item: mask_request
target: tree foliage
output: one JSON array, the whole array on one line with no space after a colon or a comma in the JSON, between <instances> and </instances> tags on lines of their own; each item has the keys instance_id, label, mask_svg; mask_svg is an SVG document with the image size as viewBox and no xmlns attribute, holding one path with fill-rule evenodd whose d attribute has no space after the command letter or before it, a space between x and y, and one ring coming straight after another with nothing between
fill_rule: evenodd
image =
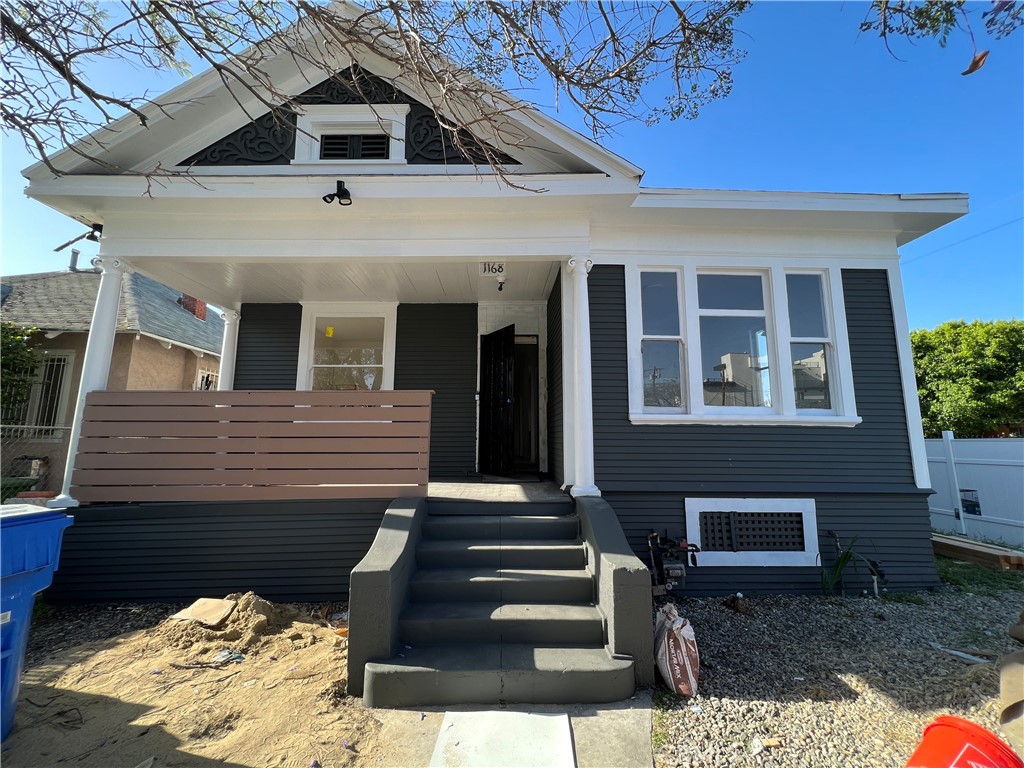
<instances>
[{"instance_id":1,"label":"tree foliage","mask_svg":"<svg viewBox=\"0 0 1024 768\"><path fill-rule=\"evenodd\" d=\"M302 110L275 80L271 60L282 53L322 79L338 75L340 61L358 61L368 52L385 65L381 75L396 85L409 84L428 101L442 125L457 132L455 141L466 154L501 170L501 155L489 147L488 136L516 143L516 137L503 134L502 114L520 107L520 101L501 95L510 88L532 88L540 77L551 81L558 98L576 105L594 136L600 136L622 121L696 118L705 105L730 93L733 68L745 55L735 44L734 27L750 0L593 0L584 3L567 0L279 0L123 0L104 2L93 0L4 0L0 5L2 83L0 105L4 132L22 138L32 153L58 174L63 171L52 162L53 154L128 112L143 124L179 106L146 94L121 92L116 79L96 77L96 62L105 61L133 68L188 73L190 61L212 67L240 103L254 101L260 112L275 108ZM962 0L910 1L876 0L861 27L884 37L937 38L942 45L956 29L974 36L971 20L979 11ZM994 0L980 15L984 29L998 38L1024 24L1021 3ZM102 150L112 135L101 132L91 141L73 149L109 172L129 172L111 165ZM175 174L175 169L150 168L133 170L149 175Z\"/></svg>"},{"instance_id":2,"label":"tree foliage","mask_svg":"<svg viewBox=\"0 0 1024 768\"><path fill-rule=\"evenodd\" d=\"M7 321L0 321L0 390L0 412L4 421L18 415L29 397L41 357L35 347L33 336L39 331L34 328L24 328Z\"/></svg>"},{"instance_id":3,"label":"tree foliage","mask_svg":"<svg viewBox=\"0 0 1024 768\"><path fill-rule=\"evenodd\" d=\"M1024 320L986 322L950 321L930 330L913 330L911 337L919 397L926 437L940 437L943 430L952 430L958 437L978 437L1021 433L1024 428Z\"/></svg>"}]
</instances>

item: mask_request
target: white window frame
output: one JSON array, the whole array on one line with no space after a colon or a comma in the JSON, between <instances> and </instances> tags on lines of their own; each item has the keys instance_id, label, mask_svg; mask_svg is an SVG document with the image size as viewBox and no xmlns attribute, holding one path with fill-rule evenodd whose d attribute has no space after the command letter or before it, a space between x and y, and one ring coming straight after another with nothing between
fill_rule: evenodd
<instances>
[{"instance_id":1,"label":"white window frame","mask_svg":"<svg viewBox=\"0 0 1024 768\"><path fill-rule=\"evenodd\" d=\"M395 345L398 304L385 302L308 302L303 304L296 384L296 390L311 390L312 382L314 337L317 320L321 317L352 318L382 318L384 322L383 375L381 390L394 390Z\"/></svg>"},{"instance_id":2,"label":"white window frame","mask_svg":"<svg viewBox=\"0 0 1024 768\"><path fill-rule=\"evenodd\" d=\"M668 425L677 424L854 426L862 421L857 414L840 267L811 265L778 260L755 266L748 261L734 264L710 258L671 264L639 261L626 266L626 308L629 420L635 424ZM696 277L700 274L761 274L765 300L765 312L773 407L704 406L699 328L701 314L744 314L738 310L699 310ZM683 412L644 407L641 343L643 336L640 272L677 270L681 289L681 336L684 344L686 377ZM826 322L832 334L832 354L827 362L833 366L829 373L833 409L796 409L791 358L791 341L785 276L789 274L822 274Z\"/></svg>"},{"instance_id":3,"label":"white window frame","mask_svg":"<svg viewBox=\"0 0 1024 768\"><path fill-rule=\"evenodd\" d=\"M405 124L410 109L409 105L314 105L303 107L303 112L297 116L296 146L292 165L325 165L354 166L406 165L405 146ZM341 134L385 134L390 138L389 155L388 159L320 159L320 136Z\"/></svg>"},{"instance_id":4,"label":"white window frame","mask_svg":"<svg viewBox=\"0 0 1024 768\"><path fill-rule=\"evenodd\" d=\"M769 362L768 376L772 403L778 403L779 363L778 335L772 317L770 275L767 270L749 269L703 268L699 266L696 270L695 285L701 275L755 276L761 279L763 309L759 310L737 309L713 309L700 307L698 294L694 292L692 301L696 304L697 324L692 332L694 349L688 352L689 367L695 371L691 378L691 387L696 379L699 385L691 399L696 400L699 391L700 403L691 402L691 412L723 416L772 415L778 411L778 406L724 406L705 403L700 327L700 319L704 317L737 317L764 318L767 350Z\"/></svg>"},{"instance_id":5,"label":"white window frame","mask_svg":"<svg viewBox=\"0 0 1024 768\"><path fill-rule=\"evenodd\" d=\"M799 337L794 335L789 327L789 338L785 343L786 355L784 359L788 362L791 380L793 363L792 352L792 344L823 344L831 408L827 409L797 409L795 401L795 389L792 381L788 395L793 401L793 411L802 414L818 414L824 416L837 415L837 387L834 374L836 351L832 303L829 287L829 276L824 270L804 269L786 269L784 275L815 275L821 279L822 297L826 337ZM787 285L786 321L789 325L788 283Z\"/></svg>"},{"instance_id":6,"label":"white window frame","mask_svg":"<svg viewBox=\"0 0 1024 768\"><path fill-rule=\"evenodd\" d=\"M641 359L640 364L640 401L645 412L650 413L681 414L687 412L689 386L688 381L689 362L688 357L689 344L685 319L682 313L684 305L684 288L682 284L682 278L677 269L669 267L651 267L638 270L637 275L638 292L642 295L641 285L642 273L655 272L676 274L676 301L680 314L678 335L674 336L669 335L647 334L643 331L642 300L639 304L641 313L639 326ZM678 408L663 406L649 406L644 403L643 387L644 381L642 358L642 344L644 340L657 341L677 341L680 347L680 392L682 405Z\"/></svg>"},{"instance_id":7,"label":"white window frame","mask_svg":"<svg viewBox=\"0 0 1024 768\"><path fill-rule=\"evenodd\" d=\"M705 511L724 512L728 511L743 512L790 513L799 512L802 516L805 549L801 552L787 551L699 552L697 558L699 565L711 567L813 567L820 564L815 501L809 498L795 499L737 498L685 498L686 541L701 547L700 513Z\"/></svg>"}]
</instances>

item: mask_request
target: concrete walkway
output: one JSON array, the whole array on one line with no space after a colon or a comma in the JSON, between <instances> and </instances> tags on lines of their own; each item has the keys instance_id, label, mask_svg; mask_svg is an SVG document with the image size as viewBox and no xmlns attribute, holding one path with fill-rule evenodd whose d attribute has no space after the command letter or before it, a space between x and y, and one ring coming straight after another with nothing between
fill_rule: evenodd
<instances>
[{"instance_id":1,"label":"concrete walkway","mask_svg":"<svg viewBox=\"0 0 1024 768\"><path fill-rule=\"evenodd\" d=\"M627 701L598 705L554 705L508 706L508 711L568 714L572 732L577 768L651 768L653 764L651 740L652 719L650 691L643 690ZM381 748L371 755L363 755L360 763L378 768L428 768L445 712L441 707L411 710L374 710L373 714L382 724L379 741ZM448 711L481 711L480 707L449 708ZM464 768L475 768L467 764Z\"/></svg>"}]
</instances>

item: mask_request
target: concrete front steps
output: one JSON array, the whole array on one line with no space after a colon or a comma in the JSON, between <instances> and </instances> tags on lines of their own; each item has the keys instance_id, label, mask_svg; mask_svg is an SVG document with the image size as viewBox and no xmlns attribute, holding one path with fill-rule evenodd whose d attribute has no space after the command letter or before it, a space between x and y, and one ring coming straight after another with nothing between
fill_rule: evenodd
<instances>
[{"instance_id":1,"label":"concrete front steps","mask_svg":"<svg viewBox=\"0 0 1024 768\"><path fill-rule=\"evenodd\" d=\"M536 503L429 501L416 554L416 569L408 584L408 600L398 620L399 656L368 662L365 667L363 697L367 706L386 707L473 704L536 703L597 703L627 699L635 690L633 661L615 657L608 651L606 619L595 604L595 586L580 533L580 525L569 501Z\"/></svg>"}]
</instances>

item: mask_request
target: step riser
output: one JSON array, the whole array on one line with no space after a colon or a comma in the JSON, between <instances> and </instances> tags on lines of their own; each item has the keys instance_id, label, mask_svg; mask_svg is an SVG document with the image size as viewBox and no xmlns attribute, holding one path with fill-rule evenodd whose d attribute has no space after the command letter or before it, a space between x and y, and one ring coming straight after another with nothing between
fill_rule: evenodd
<instances>
[{"instance_id":1,"label":"step riser","mask_svg":"<svg viewBox=\"0 0 1024 768\"><path fill-rule=\"evenodd\" d=\"M456 672L421 669L405 670L399 675L374 674L373 665L367 665L364 704L369 707L387 707L444 706L462 704L530 703L535 704L604 703L628 699L635 691L633 668L610 671L564 671L512 670L501 672L494 670Z\"/></svg>"},{"instance_id":2,"label":"step riser","mask_svg":"<svg viewBox=\"0 0 1024 768\"><path fill-rule=\"evenodd\" d=\"M466 618L462 619L417 620L401 620L399 627L399 635L403 643L414 646L421 645L453 645L479 643L520 643L586 645L601 645L604 641L603 623L599 620L503 620Z\"/></svg>"},{"instance_id":3,"label":"step riser","mask_svg":"<svg viewBox=\"0 0 1024 768\"><path fill-rule=\"evenodd\" d=\"M412 600L435 602L467 601L472 602L486 601L532 603L587 603L593 599L593 585L590 579L565 579L537 581L522 581L491 579L459 582L426 582L413 580L409 586L409 595Z\"/></svg>"},{"instance_id":4,"label":"step riser","mask_svg":"<svg viewBox=\"0 0 1024 768\"><path fill-rule=\"evenodd\" d=\"M475 518L471 516L427 517L423 525L423 537L428 540L480 540L493 539L506 541L523 539L572 541L578 538L579 532L578 520L574 517L561 517L557 519L502 516Z\"/></svg>"},{"instance_id":5,"label":"step riser","mask_svg":"<svg viewBox=\"0 0 1024 768\"><path fill-rule=\"evenodd\" d=\"M428 510L430 515L500 515L531 516L540 515L544 516L572 514L572 506L570 501L560 502L498 502L456 501L428 499Z\"/></svg>"},{"instance_id":6,"label":"step riser","mask_svg":"<svg viewBox=\"0 0 1024 768\"><path fill-rule=\"evenodd\" d=\"M417 564L423 568L505 568L528 569L577 569L585 566L585 552L581 546L552 549L463 549L459 548L430 550L421 548L417 553Z\"/></svg>"}]
</instances>

